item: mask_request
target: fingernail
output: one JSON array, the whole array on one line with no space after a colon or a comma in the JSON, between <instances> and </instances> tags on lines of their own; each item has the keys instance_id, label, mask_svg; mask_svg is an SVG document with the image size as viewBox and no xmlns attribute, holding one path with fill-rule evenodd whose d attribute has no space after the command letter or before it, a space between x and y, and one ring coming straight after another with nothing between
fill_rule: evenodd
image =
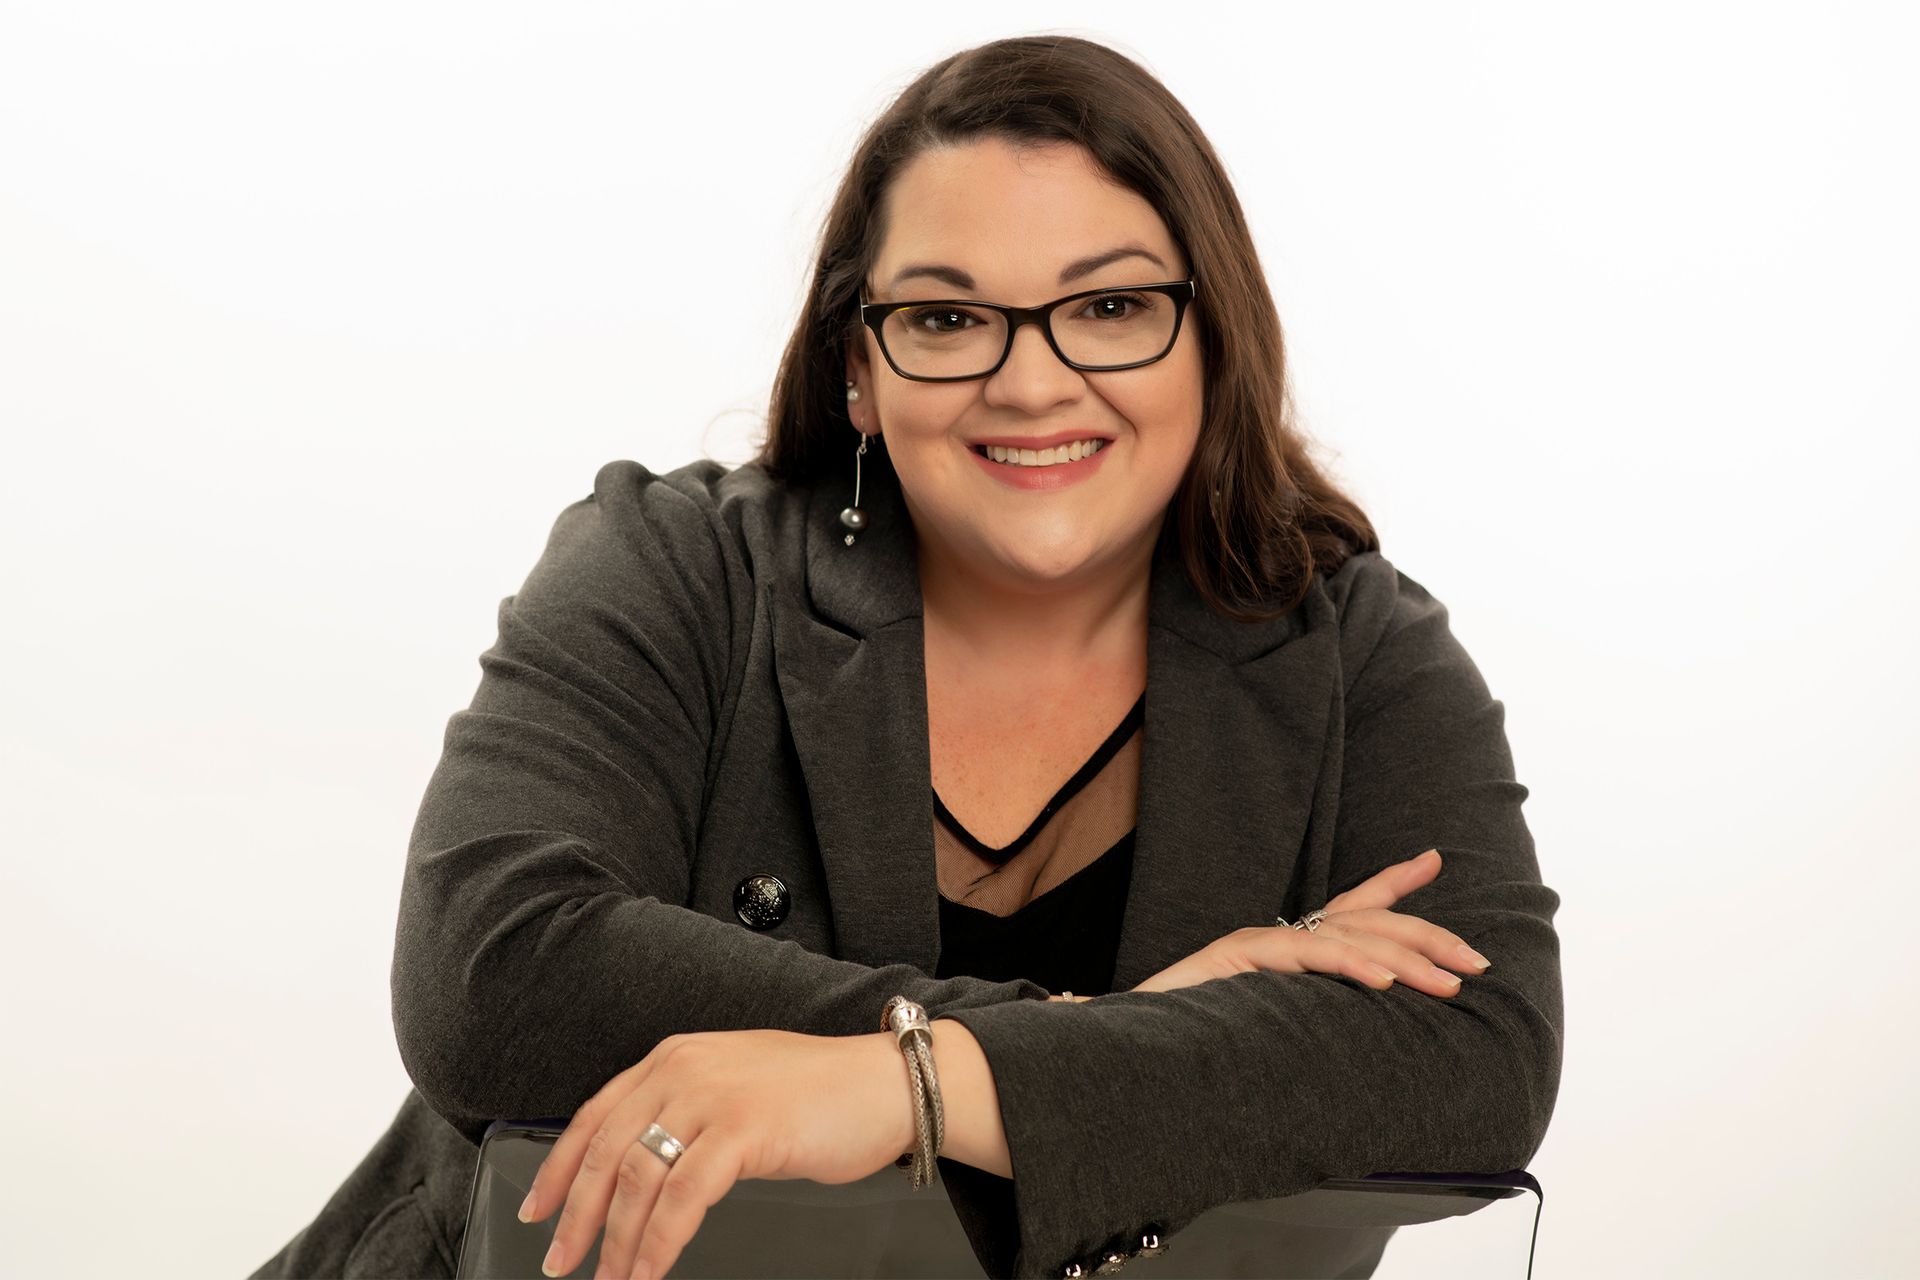
<instances>
[{"instance_id":1,"label":"fingernail","mask_svg":"<svg viewBox=\"0 0 1920 1280\"><path fill-rule=\"evenodd\" d=\"M535 1208L536 1194L535 1190L530 1189L518 1212L519 1220L527 1224L532 1221Z\"/></svg>"},{"instance_id":2,"label":"fingernail","mask_svg":"<svg viewBox=\"0 0 1920 1280\"><path fill-rule=\"evenodd\" d=\"M560 1266L562 1254L560 1242L556 1239L551 1246L542 1264L543 1274L549 1277L557 1277L561 1275Z\"/></svg>"},{"instance_id":3,"label":"fingernail","mask_svg":"<svg viewBox=\"0 0 1920 1280\"><path fill-rule=\"evenodd\" d=\"M1390 986L1395 979L1395 975L1391 969L1375 964L1370 966L1376 977Z\"/></svg>"},{"instance_id":4,"label":"fingernail","mask_svg":"<svg viewBox=\"0 0 1920 1280\"><path fill-rule=\"evenodd\" d=\"M651 1274L650 1264L643 1260L637 1261L631 1274L631 1280L650 1280Z\"/></svg>"},{"instance_id":5,"label":"fingernail","mask_svg":"<svg viewBox=\"0 0 1920 1280\"><path fill-rule=\"evenodd\" d=\"M1490 967L1490 962L1482 955L1464 944L1458 948L1458 953L1471 964L1475 965L1483 969Z\"/></svg>"}]
</instances>

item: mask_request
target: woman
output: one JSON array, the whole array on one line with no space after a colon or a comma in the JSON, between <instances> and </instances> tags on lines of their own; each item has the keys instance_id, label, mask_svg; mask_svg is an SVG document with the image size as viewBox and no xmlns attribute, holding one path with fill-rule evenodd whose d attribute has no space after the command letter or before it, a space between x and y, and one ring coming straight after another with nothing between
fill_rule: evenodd
<instances>
[{"instance_id":1,"label":"woman","mask_svg":"<svg viewBox=\"0 0 1920 1280\"><path fill-rule=\"evenodd\" d=\"M734 471L704 460L664 475L612 462L564 513L521 592L505 600L471 708L455 715L411 838L392 976L398 1043L417 1092L332 1204L258 1274L450 1273L477 1141L493 1118L570 1115L523 1213L556 1226L550 1274L568 1274L601 1239L601 1275L666 1275L710 1206L742 1178L864 1179L926 1138L900 1041L880 1020L896 994L925 1008L945 1120L938 1170L989 1274L1050 1275L1172 1235L1206 1208L1378 1172L1522 1168L1542 1141L1558 1085L1562 1020L1554 891L1542 884L1496 702L1431 596L1382 557L1367 518L1318 471L1288 420L1281 332L1236 198L1196 123L1149 73L1105 47L1065 36L986 44L930 67L867 132L828 216L807 305L783 360L761 456ZM1365 1239L1345 1274L1370 1275L1385 1234Z\"/></svg>"}]
</instances>

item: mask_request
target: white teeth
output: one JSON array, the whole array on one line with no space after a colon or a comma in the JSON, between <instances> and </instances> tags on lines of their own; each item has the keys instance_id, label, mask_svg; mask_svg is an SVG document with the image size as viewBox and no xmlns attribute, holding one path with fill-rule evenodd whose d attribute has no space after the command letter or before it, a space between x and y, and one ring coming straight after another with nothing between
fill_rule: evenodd
<instances>
[{"instance_id":1,"label":"white teeth","mask_svg":"<svg viewBox=\"0 0 1920 1280\"><path fill-rule=\"evenodd\" d=\"M1098 439L1089 439L1045 450L1017 449L994 445L984 446L984 451L992 460L1012 465L1045 466L1079 460L1099 451L1106 442Z\"/></svg>"}]
</instances>

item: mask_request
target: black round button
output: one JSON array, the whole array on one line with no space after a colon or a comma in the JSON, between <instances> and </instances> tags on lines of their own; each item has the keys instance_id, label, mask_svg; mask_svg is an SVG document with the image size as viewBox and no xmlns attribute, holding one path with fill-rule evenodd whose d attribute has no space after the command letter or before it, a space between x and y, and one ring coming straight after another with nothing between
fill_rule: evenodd
<instances>
[{"instance_id":1,"label":"black round button","mask_svg":"<svg viewBox=\"0 0 1920 1280\"><path fill-rule=\"evenodd\" d=\"M733 903L736 914L746 925L757 930L772 929L786 918L790 910L791 896L788 887L777 877L767 873L760 873L748 877L739 882L734 890Z\"/></svg>"}]
</instances>

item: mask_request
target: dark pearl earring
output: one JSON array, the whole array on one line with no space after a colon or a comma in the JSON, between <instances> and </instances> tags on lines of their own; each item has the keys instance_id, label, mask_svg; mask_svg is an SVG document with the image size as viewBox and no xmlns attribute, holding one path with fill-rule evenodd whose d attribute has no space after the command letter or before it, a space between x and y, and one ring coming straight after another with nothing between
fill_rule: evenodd
<instances>
[{"instance_id":1,"label":"dark pearl earring","mask_svg":"<svg viewBox=\"0 0 1920 1280\"><path fill-rule=\"evenodd\" d=\"M849 530L844 539L845 545L852 546L855 540L855 534L866 529L868 524L867 515L860 506L860 460L868 448L867 435L861 431L859 445L856 452L856 480L853 504L842 511L839 518L844 527ZM847 399L851 402L859 400L860 393L856 385L850 381L847 385Z\"/></svg>"},{"instance_id":2,"label":"dark pearl earring","mask_svg":"<svg viewBox=\"0 0 1920 1280\"><path fill-rule=\"evenodd\" d=\"M859 505L860 481L860 459L867 450L868 444L867 437L863 431L856 453L856 479L854 505L845 508L840 514L840 521L850 532L845 535L845 544L851 546L855 540L855 534L866 529L868 524L867 515Z\"/></svg>"}]
</instances>

